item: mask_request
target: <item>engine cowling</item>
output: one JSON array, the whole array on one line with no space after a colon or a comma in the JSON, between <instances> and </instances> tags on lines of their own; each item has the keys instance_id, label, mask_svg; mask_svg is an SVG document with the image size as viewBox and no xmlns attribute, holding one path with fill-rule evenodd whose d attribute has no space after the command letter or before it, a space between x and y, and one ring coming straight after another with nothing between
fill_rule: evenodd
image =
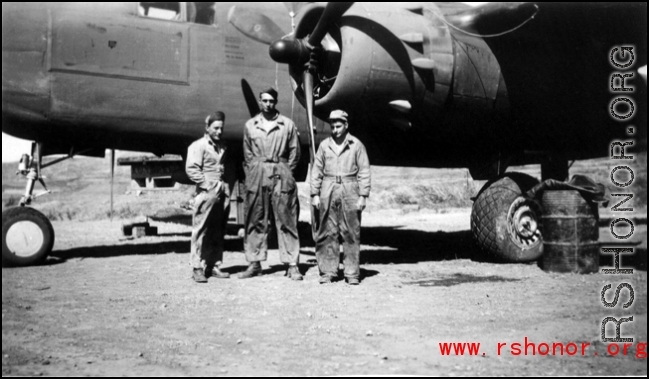
<instances>
[{"instance_id":1,"label":"engine cowling","mask_svg":"<svg viewBox=\"0 0 649 379\"><path fill-rule=\"evenodd\" d=\"M338 24L330 28L328 36L323 42L323 51L316 63L317 70L315 92L315 109L318 114L339 107L346 107L362 101L386 100L388 104L393 101L407 101L411 107L420 108L425 105L441 106L447 99L451 88L454 61L453 44L448 26L438 17L433 16L440 11L432 4L424 8L411 10L391 4L372 4L356 3L345 14ZM295 34L296 39L306 38L313 29L324 10L323 6L313 4L303 9ZM300 101L304 103L304 95L301 85L303 64L291 64L290 71L294 89Z\"/></svg>"}]
</instances>

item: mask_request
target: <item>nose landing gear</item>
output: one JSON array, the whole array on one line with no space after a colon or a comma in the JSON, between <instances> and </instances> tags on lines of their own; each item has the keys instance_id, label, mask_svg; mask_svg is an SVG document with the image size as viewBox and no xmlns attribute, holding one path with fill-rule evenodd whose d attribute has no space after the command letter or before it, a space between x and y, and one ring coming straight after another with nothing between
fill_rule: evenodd
<instances>
[{"instance_id":1,"label":"nose landing gear","mask_svg":"<svg viewBox=\"0 0 649 379\"><path fill-rule=\"evenodd\" d=\"M31 204L34 199L50 193L41 175L42 161L42 143L34 143L32 149L33 158L24 154L20 162L17 174L23 175L27 180L25 194L21 199L18 207L8 209L2 212L2 266L25 266L37 264L45 260L52 250L55 238L54 230L49 220L40 212L27 206ZM45 188L44 192L34 195L34 187L37 180ZM48 166L59 162L68 158L62 158L48 164Z\"/></svg>"}]
</instances>

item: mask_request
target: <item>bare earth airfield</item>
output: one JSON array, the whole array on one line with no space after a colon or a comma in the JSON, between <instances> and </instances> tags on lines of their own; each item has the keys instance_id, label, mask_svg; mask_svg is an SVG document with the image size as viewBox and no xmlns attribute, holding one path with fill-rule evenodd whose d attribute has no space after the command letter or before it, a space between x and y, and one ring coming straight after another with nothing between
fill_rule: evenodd
<instances>
[{"instance_id":1,"label":"bare earth airfield","mask_svg":"<svg viewBox=\"0 0 649 379\"><path fill-rule=\"evenodd\" d=\"M109 160L79 158L55 167L47 174L54 194L40 198L34 206L52 219L57 236L54 251L45 264L35 267L2 269L2 375L142 376L363 375L421 375L444 376L493 375L647 375L646 352L647 330L646 213L646 154L632 164L642 172L636 174L635 231L631 241L638 243L633 256L622 256L622 267L634 268L633 274L611 278L600 273L588 275L547 273L534 264L503 264L491 262L474 247L469 229L470 199L482 185L467 178L466 171L373 167L373 191L368 211L363 215L362 285L350 288L343 282L321 286L307 223L303 223L301 267L305 282L292 282L285 277L276 249L272 251L261 278L214 280L202 287L193 283L188 262L190 226L180 207L189 199L190 187L179 192L137 195L129 192L129 171L123 167L117 170L115 220L109 221ZM634 343L612 356L609 345L601 343L600 326L604 317L633 317L633 322L622 324L622 337L634 337ZM606 310L600 299L603 286L628 282L634 287L634 302L629 309ZM121 235L121 222L142 215L154 216L151 223L159 228L159 236L131 240ZM234 224L226 242L225 269L234 275L247 266ZM24 184L14 176L15 164L3 164L3 207L15 205ZM605 184L610 170L608 159L575 163L570 174L584 173ZM600 208L600 241L612 242L610 208ZM462 355L452 347L444 355L442 343L480 343L479 351ZM302 221L308 221L306 187L301 185ZM613 266L613 256L601 255L600 268ZM629 302L629 292L621 291L620 304ZM538 167L531 166L524 171L538 177ZM611 323L606 335L616 333ZM520 343L520 355L516 355L515 343Z\"/></svg>"}]
</instances>

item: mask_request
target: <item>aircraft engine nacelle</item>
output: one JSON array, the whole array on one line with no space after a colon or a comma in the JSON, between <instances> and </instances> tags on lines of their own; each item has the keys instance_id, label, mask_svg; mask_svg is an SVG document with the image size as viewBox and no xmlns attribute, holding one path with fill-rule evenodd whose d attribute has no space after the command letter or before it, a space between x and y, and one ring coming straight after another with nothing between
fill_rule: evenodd
<instances>
[{"instance_id":1,"label":"aircraft engine nacelle","mask_svg":"<svg viewBox=\"0 0 649 379\"><path fill-rule=\"evenodd\" d=\"M335 24L328 27L326 37L321 40L322 49L309 54L308 46L301 42L280 53L291 57L292 62L288 62L294 91L302 104L306 103L302 80L305 67L310 65L314 71L314 109L318 116L325 117L330 110L337 108L351 110L362 105L363 109L381 113L397 126L416 124L424 127L434 119L439 128L439 113L444 113L447 120L457 116L458 110L461 118L466 118L466 109L472 109L474 120L508 110L507 93L498 62L483 39L465 35L458 35L434 3L396 3L354 3ZM303 8L293 37L295 41L307 41L325 10L323 5L311 4ZM450 125L447 132L452 132Z\"/></svg>"},{"instance_id":2,"label":"aircraft engine nacelle","mask_svg":"<svg viewBox=\"0 0 649 379\"><path fill-rule=\"evenodd\" d=\"M316 111L325 112L334 108L348 106L362 100L377 98L391 100L405 100L414 105L420 105L426 96L427 86L436 89L435 76L439 85L436 95L442 102L447 95L452 75L453 55L452 42L447 27L442 23L405 9L397 9L379 4L368 5L356 2L340 21L341 26L334 25L322 43L323 51L321 55L313 54L317 71L314 90ZM310 34L324 10L324 6L312 5L305 9L294 34L297 39L303 38ZM291 64L290 69L294 89L300 100L304 100L301 84L303 67Z\"/></svg>"}]
</instances>

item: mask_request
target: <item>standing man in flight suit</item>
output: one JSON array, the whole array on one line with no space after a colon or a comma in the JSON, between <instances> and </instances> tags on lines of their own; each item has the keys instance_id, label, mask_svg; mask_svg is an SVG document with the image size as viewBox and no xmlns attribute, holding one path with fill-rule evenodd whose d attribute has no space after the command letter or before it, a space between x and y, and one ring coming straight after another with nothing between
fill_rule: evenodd
<instances>
[{"instance_id":1,"label":"standing man in flight suit","mask_svg":"<svg viewBox=\"0 0 649 379\"><path fill-rule=\"evenodd\" d=\"M300 148L297 129L292 120L279 114L276 108L278 94L272 87L260 93L261 113L248 121L245 126L243 139L244 165L246 175L245 220L245 252L249 267L239 277L243 279L261 275L262 269L260 262L267 260L267 243L269 224L273 216L277 231L281 262L289 265L286 275L293 280L304 280L298 268L299 254L300 249L297 225L299 208L296 183L292 173L297 166L300 156Z\"/></svg>"},{"instance_id":2,"label":"standing man in flight suit","mask_svg":"<svg viewBox=\"0 0 649 379\"><path fill-rule=\"evenodd\" d=\"M348 132L348 114L342 110L335 110L330 113L331 137L321 142L316 156L311 177L311 188L312 206L319 210L319 223L316 239L316 257L321 275L320 284L330 283L337 278L340 259L339 244L339 236L343 238L344 266L344 275L349 285L358 285L360 281L360 247L361 213L366 208L366 199L370 193L371 184L369 160L364 145Z\"/></svg>"},{"instance_id":3,"label":"standing man in flight suit","mask_svg":"<svg viewBox=\"0 0 649 379\"><path fill-rule=\"evenodd\" d=\"M225 121L225 114L221 112L216 112L206 118L206 129L205 136L194 142L188 149L186 165L186 173L191 180L196 183L196 196L194 204L193 229L191 243L190 263L193 269L193 277L196 283L206 283L208 277L223 278L229 278L229 274L223 272L219 269L223 256L225 229L229 213L230 195L230 187L228 183L233 183L234 168L230 164L226 164L227 155L226 146L220 141ZM231 179L224 181L225 176Z\"/></svg>"}]
</instances>

